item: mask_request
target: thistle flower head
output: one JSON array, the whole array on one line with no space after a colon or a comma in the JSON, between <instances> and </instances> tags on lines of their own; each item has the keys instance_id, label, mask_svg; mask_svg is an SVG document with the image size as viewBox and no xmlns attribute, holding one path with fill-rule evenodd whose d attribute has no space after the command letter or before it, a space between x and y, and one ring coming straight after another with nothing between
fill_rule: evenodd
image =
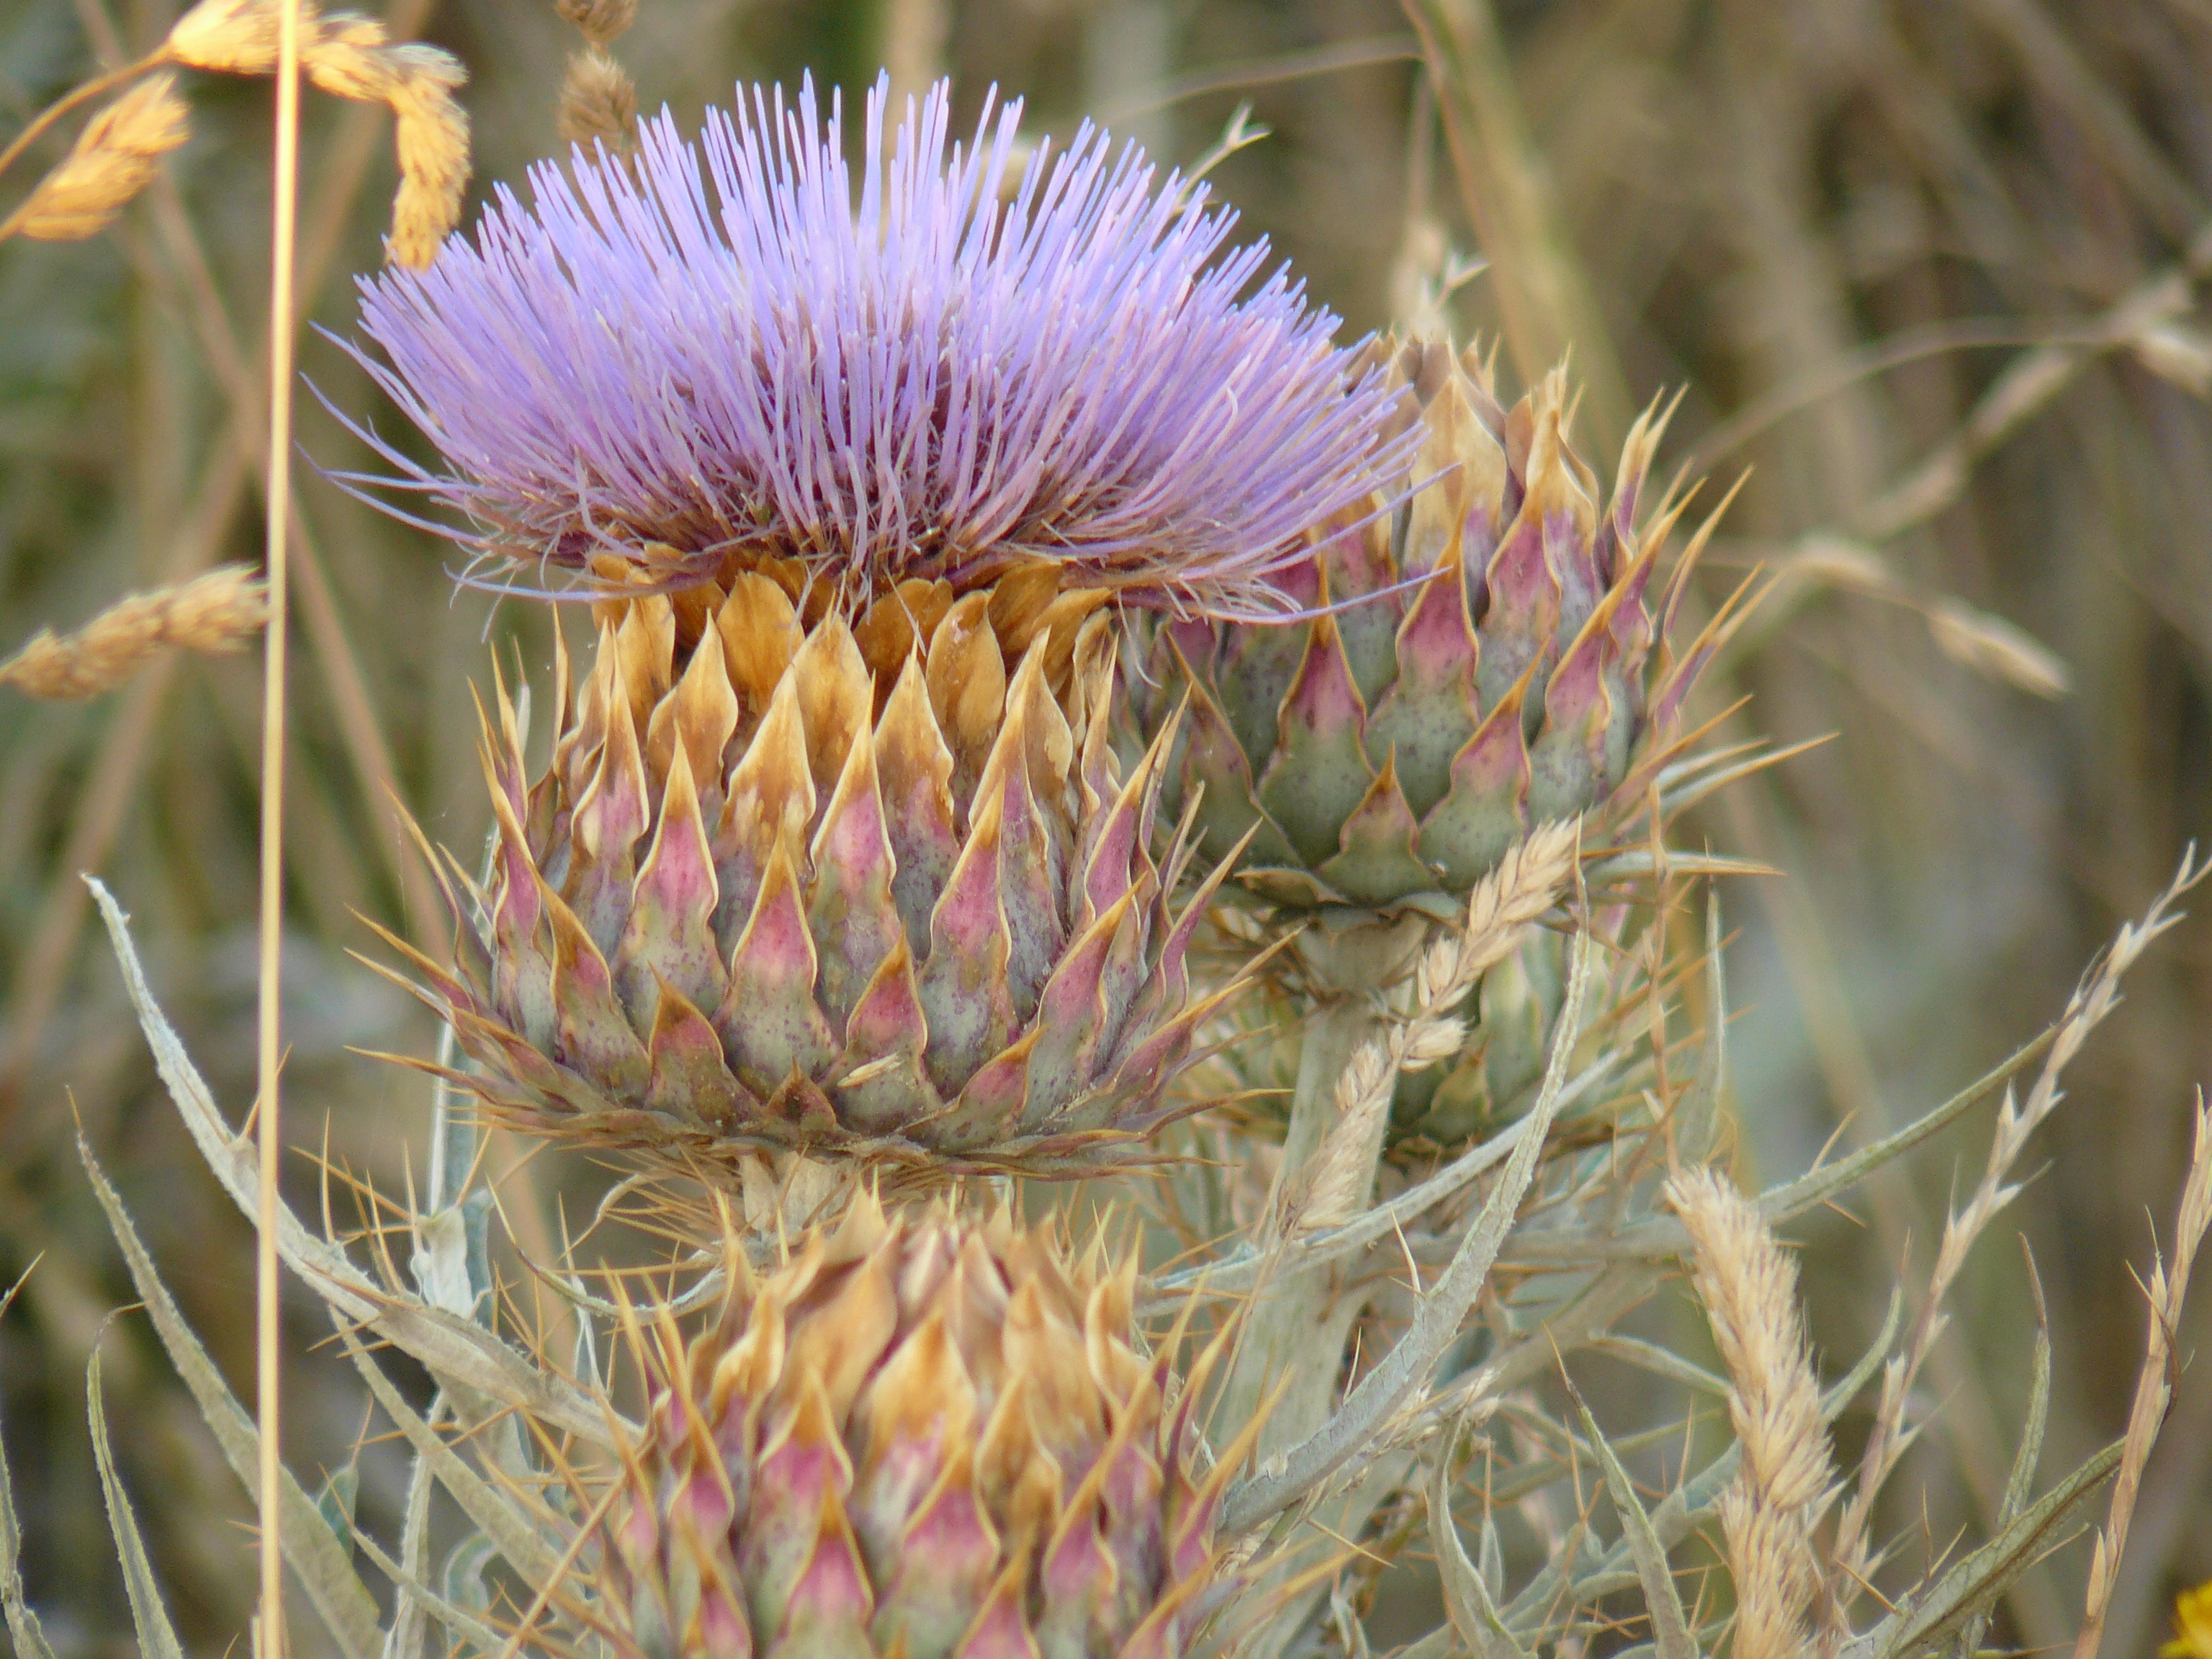
<instances>
[{"instance_id":1,"label":"thistle flower head","mask_svg":"<svg viewBox=\"0 0 2212 1659\"><path fill-rule=\"evenodd\" d=\"M1288 609L1269 575L1303 555L1302 531L1364 501L1407 459L1387 420L1392 393L1331 342L1338 322L1268 259L1265 240L1231 247L1234 215L1087 124L1064 150L1039 149L1014 178L1018 104L988 105L969 143L953 142L944 84L886 131L887 82L868 96L858 169L845 161L840 100L755 88L688 144L667 114L644 125L635 165L601 155L535 169L530 205L502 188L471 245L456 241L432 268L364 279L362 324L384 360L356 355L444 458L434 472L372 438L401 477L374 482L414 491L467 520L447 532L479 554L538 567L625 574L641 564L670 586L767 558L799 560L860 601L915 577L969 591L1036 561L1059 565L1066 586L1113 588L1133 601L1249 616Z\"/></svg>"}]
</instances>

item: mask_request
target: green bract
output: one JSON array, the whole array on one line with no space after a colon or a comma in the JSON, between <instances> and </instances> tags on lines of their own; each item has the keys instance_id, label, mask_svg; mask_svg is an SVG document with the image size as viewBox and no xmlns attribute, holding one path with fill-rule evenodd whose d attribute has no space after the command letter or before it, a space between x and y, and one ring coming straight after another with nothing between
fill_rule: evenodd
<instances>
[{"instance_id":1,"label":"green bract","mask_svg":"<svg viewBox=\"0 0 2212 1659\"><path fill-rule=\"evenodd\" d=\"M1486 366L1439 343L1379 345L1408 415L1425 428L1413 471L1315 534L1315 555L1286 575L1308 619L1285 627L1174 621L1158 629L1135 698L1140 727L1156 732L1189 692L1189 714L1169 767L1163 805L1171 816L1194 807L1205 850L1220 857L1252 833L1242 880L1273 904L1455 912L1467 892L1532 825L1640 797L1668 754L1686 695L1722 635L1718 623L1679 657L1666 644L1703 532L1657 594L1651 580L1683 503L1663 501L1639 523L1647 477L1666 417L1654 405L1627 437L1609 501L1566 436L1571 410L1565 372L1555 371L1509 410L1497 402Z\"/></svg>"}]
</instances>

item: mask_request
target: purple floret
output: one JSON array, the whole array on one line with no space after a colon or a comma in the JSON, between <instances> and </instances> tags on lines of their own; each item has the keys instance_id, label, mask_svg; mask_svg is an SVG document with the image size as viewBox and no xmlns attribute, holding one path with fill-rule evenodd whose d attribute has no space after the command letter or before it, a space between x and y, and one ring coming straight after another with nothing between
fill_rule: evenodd
<instances>
[{"instance_id":1,"label":"purple floret","mask_svg":"<svg viewBox=\"0 0 2212 1659\"><path fill-rule=\"evenodd\" d=\"M1305 532L1364 502L1408 462L1382 385L1331 343L1339 322L1279 269L1261 279L1265 240L1224 251L1235 217L1174 173L1158 185L1140 150L1085 124L1067 149L1033 156L1010 188L1020 105L987 108L970 145L950 142L947 88L940 83L884 143L885 87L869 95L858 191L842 155L839 99L822 122L811 82L793 106L757 86L688 144L668 114L642 124L635 162L602 155L534 167L528 207L502 186L470 244L456 237L428 270L393 270L362 280L362 329L384 357L355 354L445 459L434 472L377 442L400 477L362 482L416 493L466 520L443 531L475 551L526 566L582 569L599 554L647 562L676 580L712 573L728 555L800 559L862 595L911 575L970 588L1035 559L1060 562L1071 585L1115 586L1132 600L1255 616L1287 608L1270 574L1307 551Z\"/></svg>"}]
</instances>

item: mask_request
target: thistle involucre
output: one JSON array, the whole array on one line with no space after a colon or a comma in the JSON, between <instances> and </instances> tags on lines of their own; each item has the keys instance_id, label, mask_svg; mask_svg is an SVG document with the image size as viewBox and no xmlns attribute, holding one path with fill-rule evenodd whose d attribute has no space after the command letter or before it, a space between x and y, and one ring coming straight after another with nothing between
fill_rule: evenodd
<instances>
[{"instance_id":1,"label":"thistle involucre","mask_svg":"<svg viewBox=\"0 0 2212 1659\"><path fill-rule=\"evenodd\" d=\"M848 624L840 610L787 565L737 574L669 595L603 604L597 659L574 704L558 690L551 765L529 784L510 712L486 750L501 842L491 887L459 907L463 947L454 972L413 959L477 1070L457 1080L511 1121L728 1175L757 1150L866 1157L894 1182L975 1170L1071 1173L1126 1157L1171 1113L1161 1095L1218 997L1190 996L1184 951L1212 882L1175 921L1167 907L1189 854L1180 843L1152 862L1160 744L1124 778L1108 738L1115 648L1099 592L1056 593L1049 568L956 599L946 584L908 580Z\"/></svg>"},{"instance_id":2,"label":"thistle involucre","mask_svg":"<svg viewBox=\"0 0 2212 1659\"><path fill-rule=\"evenodd\" d=\"M1694 550L1682 560L1655 623L1646 592L1679 505L1638 530L1638 507L1663 421L1647 413L1628 436L1610 503L1565 437L1569 399L1564 374L1555 372L1509 411L1498 405L1480 360L1420 343L1375 349L1419 414L1413 471L1346 513L1350 523L1282 578L1294 603L1308 608L1364 600L1292 628L1164 623L1139 697L1139 726L1156 732L1191 686L1191 708L1165 781L1165 806L1194 802L1204 848L1218 855L1252 834L1244 882L1276 904L1427 908L1443 918L1532 825L1639 794L1667 754L1648 734L1668 732L1724 623L1675 659L1664 642Z\"/></svg>"},{"instance_id":3,"label":"thistle involucre","mask_svg":"<svg viewBox=\"0 0 2212 1659\"><path fill-rule=\"evenodd\" d=\"M1038 151L1010 184L1018 105L987 112L968 146L950 143L947 91L940 85L887 138L883 85L869 98L857 187L844 157L837 104L820 120L811 85L788 109L779 89L709 116L701 155L665 117L643 125L637 156L539 167L530 208L503 191L471 246L453 244L428 271L387 273L363 283L363 328L386 357L362 362L445 458L436 473L379 444L400 477L383 481L464 515L463 543L523 568L590 570L602 556L642 565L665 586L715 573L729 556L796 559L865 604L906 577L947 580L962 593L1039 560L1061 567L1064 582L1228 614L1281 607L1271 573L1300 554L1305 529L1365 499L1395 465L1379 375L1345 395L1350 356L1330 344L1335 324L1279 271L1261 280L1265 243L1224 251L1234 216L1206 208L1203 188L1155 177L1139 151L1086 125L1065 151Z\"/></svg>"},{"instance_id":4,"label":"thistle involucre","mask_svg":"<svg viewBox=\"0 0 2212 1659\"><path fill-rule=\"evenodd\" d=\"M656 1393L647 1443L636 1449L603 1534L603 1617L620 1651L653 1659L1169 1659L1186 1652L1218 1585L1212 1534L1223 1489L1244 1453L1234 1447L1205 1474L1194 1462L1193 1389L1170 1403L1168 1362L1143 1358L1133 1340L1133 1271L1091 1272L1060 1257L1048 1236L930 1212L889 1223L863 1200L833 1235L813 1231L794 1260L756 1282L742 1267L719 1326L684 1348L667 1327L646 1338Z\"/></svg>"}]
</instances>

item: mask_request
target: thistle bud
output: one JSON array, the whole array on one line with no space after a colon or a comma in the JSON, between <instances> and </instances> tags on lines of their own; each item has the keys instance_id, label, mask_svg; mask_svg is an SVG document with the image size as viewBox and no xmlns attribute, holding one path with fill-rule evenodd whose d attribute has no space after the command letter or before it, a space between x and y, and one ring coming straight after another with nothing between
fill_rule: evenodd
<instances>
[{"instance_id":1,"label":"thistle bud","mask_svg":"<svg viewBox=\"0 0 2212 1659\"><path fill-rule=\"evenodd\" d=\"M1475 883L1535 824L1638 799L1663 759L1686 695L1713 650L1717 628L1676 659L1663 645L1696 550L1680 561L1663 594L1652 583L1680 505L1645 512L1647 477L1666 419L1654 406L1627 437L1610 498L1567 439L1571 400L1564 372L1549 376L1509 410L1499 404L1482 361L1437 343L1377 348L1419 441L1412 471L1315 532L1312 556L1281 577L1307 621L1287 627L1179 620L1158 629L1146 672L1133 687L1139 727L1150 735L1188 693L1190 708L1164 787L1168 811L1194 803L1204 848L1218 852L1253 837L1243 882L1270 902L1297 909L1334 904L1453 915Z\"/></svg>"},{"instance_id":2,"label":"thistle bud","mask_svg":"<svg viewBox=\"0 0 2212 1659\"><path fill-rule=\"evenodd\" d=\"M717 1327L685 1346L665 1328L642 1341L655 1396L645 1443L633 1449L601 1537L604 1607L617 1651L657 1659L697 1655L994 1659L1172 1659L1185 1653L1224 1588L1213 1534L1221 1498L1247 1447L1200 1464L1191 1389L1176 1394L1166 1359L1142 1356L1131 1323L1135 1271L1091 1272L1063 1256L1048 1235L933 1213L890 1221L863 1200L829 1237L817 1231L784 1266L755 1281L741 1267Z\"/></svg>"}]
</instances>

